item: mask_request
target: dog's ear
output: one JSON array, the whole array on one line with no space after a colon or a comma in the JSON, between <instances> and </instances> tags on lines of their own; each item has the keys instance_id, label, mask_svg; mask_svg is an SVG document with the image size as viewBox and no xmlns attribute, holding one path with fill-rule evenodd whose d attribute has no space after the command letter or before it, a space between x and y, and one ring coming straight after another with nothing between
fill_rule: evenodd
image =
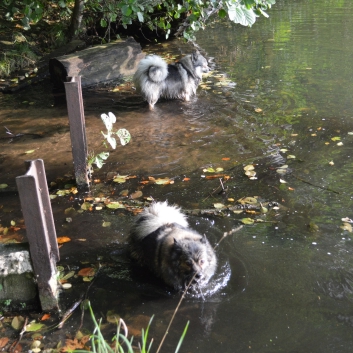
<instances>
[{"instance_id":1,"label":"dog's ear","mask_svg":"<svg viewBox=\"0 0 353 353\"><path fill-rule=\"evenodd\" d=\"M173 243L175 250L180 250L181 249L181 245L174 237L173 240L174 238L174 243Z\"/></svg>"},{"instance_id":2,"label":"dog's ear","mask_svg":"<svg viewBox=\"0 0 353 353\"><path fill-rule=\"evenodd\" d=\"M192 54L192 60L195 61L196 61L201 54L200 53L197 49L195 49Z\"/></svg>"},{"instance_id":3,"label":"dog's ear","mask_svg":"<svg viewBox=\"0 0 353 353\"><path fill-rule=\"evenodd\" d=\"M207 235L203 234L201 239L200 240L200 241L202 244L206 244L207 240L206 236Z\"/></svg>"}]
</instances>

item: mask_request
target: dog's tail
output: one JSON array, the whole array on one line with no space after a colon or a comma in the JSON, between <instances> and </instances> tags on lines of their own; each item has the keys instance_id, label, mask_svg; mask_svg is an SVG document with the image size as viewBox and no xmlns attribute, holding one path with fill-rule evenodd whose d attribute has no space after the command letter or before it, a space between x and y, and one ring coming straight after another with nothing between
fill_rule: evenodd
<instances>
[{"instance_id":1,"label":"dog's tail","mask_svg":"<svg viewBox=\"0 0 353 353\"><path fill-rule=\"evenodd\" d=\"M183 227L188 227L188 223L185 215L180 212L179 208L174 206L170 206L165 202L157 202L152 204L142 212L139 215L133 227L132 232L135 238L142 239L164 225L173 224L177 224Z\"/></svg>"},{"instance_id":2,"label":"dog's tail","mask_svg":"<svg viewBox=\"0 0 353 353\"><path fill-rule=\"evenodd\" d=\"M134 80L135 84L140 84L147 78L151 81L157 83L161 82L165 80L168 74L168 65L160 56L156 55L149 55L142 59L139 64L137 70L134 76Z\"/></svg>"}]
</instances>

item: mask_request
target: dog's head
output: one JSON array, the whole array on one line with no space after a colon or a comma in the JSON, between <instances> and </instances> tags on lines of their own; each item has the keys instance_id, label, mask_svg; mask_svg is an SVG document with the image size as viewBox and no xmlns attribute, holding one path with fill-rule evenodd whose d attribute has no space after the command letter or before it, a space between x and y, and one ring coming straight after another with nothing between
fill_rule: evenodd
<instances>
[{"instance_id":1,"label":"dog's head","mask_svg":"<svg viewBox=\"0 0 353 353\"><path fill-rule=\"evenodd\" d=\"M209 68L208 63L205 57L201 55L199 51L198 50L194 50L191 56L192 62L196 70L197 69L201 70L202 73L206 73L209 72Z\"/></svg>"},{"instance_id":2,"label":"dog's head","mask_svg":"<svg viewBox=\"0 0 353 353\"><path fill-rule=\"evenodd\" d=\"M174 242L172 256L172 262L178 284L179 287L184 288L188 285L191 280L193 280L191 286L198 285L202 287L208 282L210 278L215 272L217 261L213 250L204 235L200 240L188 239L180 239L176 240L174 237Z\"/></svg>"}]
</instances>

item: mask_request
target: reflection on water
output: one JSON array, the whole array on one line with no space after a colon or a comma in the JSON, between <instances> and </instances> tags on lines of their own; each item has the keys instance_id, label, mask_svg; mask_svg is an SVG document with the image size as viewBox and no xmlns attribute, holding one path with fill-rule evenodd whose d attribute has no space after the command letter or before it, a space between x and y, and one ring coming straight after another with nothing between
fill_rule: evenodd
<instances>
[{"instance_id":1,"label":"reflection on water","mask_svg":"<svg viewBox=\"0 0 353 353\"><path fill-rule=\"evenodd\" d=\"M198 43L215 64L216 73L204 80L205 86L191 102L160 101L152 113L133 91L124 94L98 90L84 91L87 132L90 148L98 152L101 148L100 113L112 111L117 115L117 128L127 128L132 136L132 143L113 152L103 170L95 174L101 179L109 171L146 177L150 175L174 178L173 186L139 185L139 178L123 185L105 184L102 190L92 189L92 195L106 194L117 195L126 188L131 193L141 188L144 195L176 203L186 208L211 208L214 202L230 203L229 198L238 199L245 196L260 196L263 200L280 202L287 209L258 217L267 222L244 227L221 242L220 253L224 266L216 280L221 288L212 297L186 299L168 336L165 352L174 348L187 319L192 321L183 346L184 351L237 352L349 352L353 349L351 304L353 296L352 242L350 233L341 229L343 216L352 218L352 134L352 110L353 3L348 0L320 0L315 2L299 1L281 1L273 8L269 20L262 19L251 29L225 24L215 24L206 31L198 34ZM61 247L62 262L80 268L82 260L105 262L116 271L102 273L90 292L95 310L104 314L113 309L130 322L138 315L156 315L153 334L158 342L178 302L179 296L152 282L131 278L128 262L111 262L110 254L124 248L132 216L121 211L77 212L69 224L63 211L71 205L78 211L84 195L68 199L54 199L53 207L58 235L69 235L73 241ZM72 171L69 131L65 105L48 94L50 85L46 83L12 96L1 96L1 124L12 131L40 134L42 138L34 139L29 135L12 141L0 140L1 182L14 186L14 177L23 173L23 161L29 158L44 158L49 182ZM240 218L257 216L228 214L223 218L210 219L191 217L191 223L215 244L225 232L238 226ZM218 179L209 181L201 178L205 166L222 167L231 178L226 195L211 194L219 185ZM2 224L21 219L16 194L9 194L1 203L0 215ZM182 53L189 52L191 47L175 40L169 47L151 46L148 51ZM77 280L76 288L61 295L69 304L86 285ZM244 176L243 166L254 162L258 179L252 181ZM275 168L288 163L288 173L280 176ZM70 323L74 326L80 319L78 314ZM102 227L103 222L111 222L111 228ZM190 177L190 182L182 182L185 176Z\"/></svg>"}]
</instances>

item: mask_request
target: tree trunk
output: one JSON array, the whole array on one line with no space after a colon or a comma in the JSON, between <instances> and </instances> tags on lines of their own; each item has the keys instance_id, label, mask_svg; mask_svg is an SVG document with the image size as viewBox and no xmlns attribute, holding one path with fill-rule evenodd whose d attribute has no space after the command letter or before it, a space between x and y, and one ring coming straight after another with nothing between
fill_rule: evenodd
<instances>
[{"instance_id":1,"label":"tree trunk","mask_svg":"<svg viewBox=\"0 0 353 353\"><path fill-rule=\"evenodd\" d=\"M83 15L84 7L84 0L75 0L74 8L72 13L70 26L69 29L69 38L70 40L75 37L78 33L80 29Z\"/></svg>"}]
</instances>

